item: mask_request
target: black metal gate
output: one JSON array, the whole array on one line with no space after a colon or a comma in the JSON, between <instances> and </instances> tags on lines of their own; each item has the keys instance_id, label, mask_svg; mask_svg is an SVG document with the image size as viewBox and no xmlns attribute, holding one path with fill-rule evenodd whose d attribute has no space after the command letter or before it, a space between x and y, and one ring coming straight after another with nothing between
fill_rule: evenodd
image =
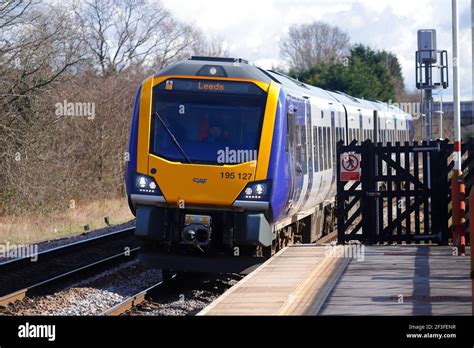
<instances>
[{"instance_id":1,"label":"black metal gate","mask_svg":"<svg viewBox=\"0 0 474 348\"><path fill-rule=\"evenodd\" d=\"M384 243L418 243L422 242L447 245L450 232L449 220L450 216L450 180L449 175L452 168L450 158L454 146L446 141L399 143L383 145L366 141L359 146L355 141L349 145L338 144L337 155L337 198L338 220L338 243L346 243L352 240L358 240L367 244ZM341 157L351 153L361 155L361 174L360 181L341 181Z\"/></svg>"}]
</instances>

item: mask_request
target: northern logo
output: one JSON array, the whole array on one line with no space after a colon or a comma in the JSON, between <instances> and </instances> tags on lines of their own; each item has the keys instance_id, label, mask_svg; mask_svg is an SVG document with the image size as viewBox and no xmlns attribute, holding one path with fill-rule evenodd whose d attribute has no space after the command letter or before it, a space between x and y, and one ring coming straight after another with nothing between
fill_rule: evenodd
<instances>
[{"instance_id":1,"label":"northern logo","mask_svg":"<svg viewBox=\"0 0 474 348\"><path fill-rule=\"evenodd\" d=\"M206 184L208 180L205 178L193 178L193 182L197 184Z\"/></svg>"}]
</instances>

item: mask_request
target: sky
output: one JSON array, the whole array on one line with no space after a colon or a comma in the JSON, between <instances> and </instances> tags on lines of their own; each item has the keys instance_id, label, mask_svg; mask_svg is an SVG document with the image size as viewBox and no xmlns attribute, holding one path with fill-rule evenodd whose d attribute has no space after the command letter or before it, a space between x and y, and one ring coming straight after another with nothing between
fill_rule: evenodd
<instances>
[{"instance_id":1,"label":"sky","mask_svg":"<svg viewBox=\"0 0 474 348\"><path fill-rule=\"evenodd\" d=\"M417 29L436 29L438 48L447 50L449 59L452 59L451 0L162 0L164 4L177 18L197 26L207 35L221 37L226 43L232 56L244 58L261 67L285 66L280 56L279 42L291 25L321 21L338 26L349 34L352 44L361 43L376 49L387 50L396 54L402 66L406 87L411 91L415 90L415 52L417 48ZM472 87L471 19L470 0L458 0L460 27L460 56L461 96L463 100L473 100ZM444 92L444 100L452 100L452 86ZM450 83L452 79L450 66Z\"/></svg>"}]
</instances>

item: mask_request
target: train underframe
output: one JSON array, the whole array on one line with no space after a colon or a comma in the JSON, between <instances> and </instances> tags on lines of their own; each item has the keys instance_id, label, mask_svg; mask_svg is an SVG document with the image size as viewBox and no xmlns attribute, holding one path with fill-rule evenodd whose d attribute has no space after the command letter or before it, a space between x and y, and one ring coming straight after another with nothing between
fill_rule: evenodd
<instances>
[{"instance_id":1,"label":"train underframe","mask_svg":"<svg viewBox=\"0 0 474 348\"><path fill-rule=\"evenodd\" d=\"M333 230L335 221L334 204L324 206L320 206L311 214L277 230L268 222L268 218L264 213L257 211L247 211L243 212L211 210L164 208L142 205L136 207L137 220L136 227L136 234L142 243L139 258L145 266L162 269L166 271L186 272L237 273L247 274L284 247L294 243L313 243L319 238Z\"/></svg>"}]
</instances>

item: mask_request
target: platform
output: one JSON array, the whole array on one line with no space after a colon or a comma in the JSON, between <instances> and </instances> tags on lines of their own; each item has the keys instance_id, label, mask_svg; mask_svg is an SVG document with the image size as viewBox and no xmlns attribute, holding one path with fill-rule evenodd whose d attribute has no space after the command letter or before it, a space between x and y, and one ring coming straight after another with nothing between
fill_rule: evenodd
<instances>
[{"instance_id":1,"label":"platform","mask_svg":"<svg viewBox=\"0 0 474 348\"><path fill-rule=\"evenodd\" d=\"M436 315L472 315L471 303L472 299L471 281L469 277L470 271L470 257L452 256L452 248L441 246L373 246L365 248L365 258L363 262L357 262L353 259L335 286L318 314L323 315Z\"/></svg>"},{"instance_id":2,"label":"platform","mask_svg":"<svg viewBox=\"0 0 474 348\"><path fill-rule=\"evenodd\" d=\"M302 315L316 313L323 304L321 300L325 298L350 260L343 258L326 257L328 249L323 246L305 245L297 245L285 248L246 277L198 314L201 315L272 315L285 314Z\"/></svg>"},{"instance_id":3,"label":"platform","mask_svg":"<svg viewBox=\"0 0 474 348\"><path fill-rule=\"evenodd\" d=\"M471 283L469 278L470 266L470 257L454 257L450 247L428 246L357 246L357 255L347 248L310 245L286 247L225 293L202 311L198 315L471 315Z\"/></svg>"}]
</instances>

